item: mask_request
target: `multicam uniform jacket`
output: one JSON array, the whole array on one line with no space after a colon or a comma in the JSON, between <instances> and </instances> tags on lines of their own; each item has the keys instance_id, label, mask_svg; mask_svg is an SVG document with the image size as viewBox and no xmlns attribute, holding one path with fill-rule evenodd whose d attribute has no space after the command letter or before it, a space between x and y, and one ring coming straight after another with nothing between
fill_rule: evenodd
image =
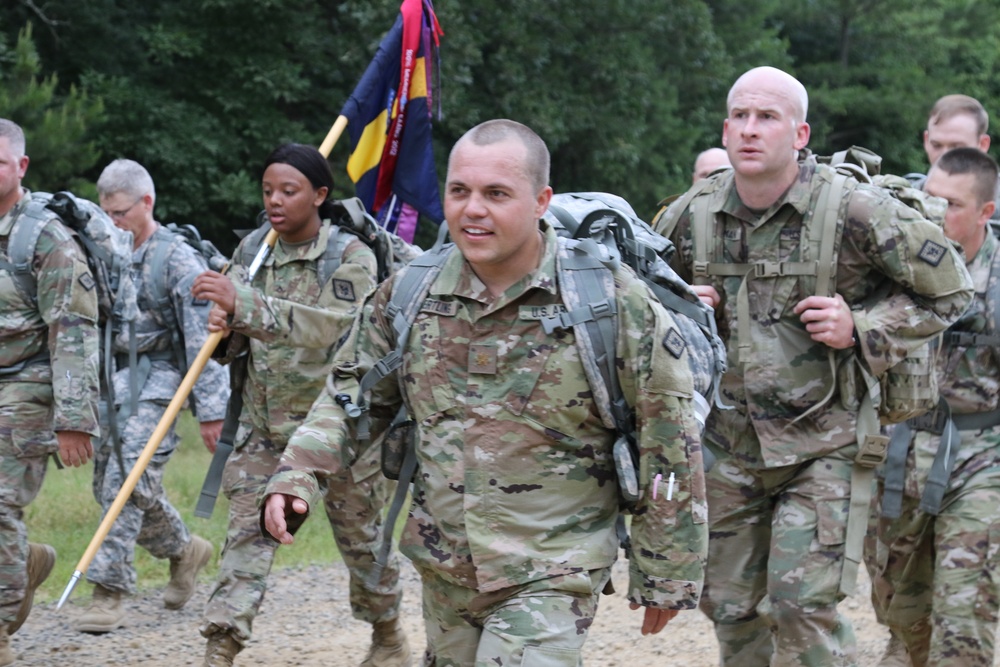
<instances>
[{"instance_id":1,"label":"multicam uniform jacket","mask_svg":"<svg viewBox=\"0 0 1000 667\"><path fill-rule=\"evenodd\" d=\"M250 432L244 426L250 426L267 435L279 447L283 447L297 425L303 421L327 377L340 332L348 330L362 300L374 285L372 276L376 274L376 261L371 249L359 239L352 240L346 247L339 266L325 285L319 286L316 274L317 261L323 257L330 235L330 221L324 221L317 239L298 245L285 244L279 240L250 285L247 280L247 267L236 265L232 273L237 292L235 312L229 322L233 333L222 361L229 361L249 346L251 360L243 390L244 403L235 445L240 446ZM233 256L242 257L242 246Z\"/></svg>"},{"instance_id":2,"label":"multicam uniform jacket","mask_svg":"<svg viewBox=\"0 0 1000 667\"><path fill-rule=\"evenodd\" d=\"M481 592L495 591L563 574L609 567L617 556L618 489L611 450L616 434L604 426L593 401L571 330L545 334L539 319L562 304L556 280L556 235L544 223L545 249L539 268L494 298L456 250L447 259L412 328L402 368L373 388L371 399L373 421L382 423L404 403L417 424L417 471L412 504L400 549L424 572ZM629 270L616 273L618 315L617 358L624 395L635 408L644 493L631 523L632 554L629 598L644 605L678 609L693 608L699 597L707 546L706 509L699 437L691 406L692 382L685 357L675 358L660 344L672 323L670 317ZM288 446L267 493L287 493L315 503L321 478L353 462L359 454L334 392L357 396L357 379L395 347L395 334L385 311L394 280L406 280L406 269L376 290L337 357L332 380ZM657 473L663 477L654 500L650 482ZM676 479L671 495L666 492L670 472Z\"/></svg>"},{"instance_id":3,"label":"multicam uniform jacket","mask_svg":"<svg viewBox=\"0 0 1000 667\"><path fill-rule=\"evenodd\" d=\"M11 273L0 267L0 382L31 382L51 385L53 410L51 429L57 431L73 430L99 436L98 415L98 316L96 283L87 265L86 256L70 231L54 220L46 225L38 240L33 270L37 278L37 304L25 299L18 290ZM23 190L20 202L0 220L0 251L6 259L8 237L21 210L30 199L30 192ZM47 346L49 362L29 364L17 372L8 372L19 364L45 352Z\"/></svg>"},{"instance_id":4,"label":"multicam uniform jacket","mask_svg":"<svg viewBox=\"0 0 1000 667\"><path fill-rule=\"evenodd\" d=\"M804 281L802 276L788 275L762 280L748 280L746 288L751 318L752 346L747 363L740 364L737 304L742 277L709 277L722 300L716 310L719 330L729 349L729 367L722 384L722 399L735 410L714 410L709 417L708 429L734 433L752 428L758 438L742 438L745 450L728 452L750 467L778 467L796 464L827 454L856 441L856 421L861 393L854 372L831 377L826 345L812 341L793 308L800 300L812 295L814 282ZM963 313L972 296L972 286L960 255L941 229L881 189L861 183L840 205L842 230L834 287L852 309L858 343L853 352L863 356L863 362L876 377L947 327ZM739 200L732 170L715 176L706 196L708 209L717 226L710 233L722 255L709 253L710 261L731 263L804 261L802 248L807 247L804 220L816 209L823 184L833 171L807 154L800 162L800 176L777 202L764 212L751 211ZM678 250L670 263L684 280L694 282L690 207L678 202L665 213L657 231L676 226L671 237ZM868 301L887 280L904 287L891 298ZM833 384L832 399L823 402Z\"/></svg>"}]
</instances>

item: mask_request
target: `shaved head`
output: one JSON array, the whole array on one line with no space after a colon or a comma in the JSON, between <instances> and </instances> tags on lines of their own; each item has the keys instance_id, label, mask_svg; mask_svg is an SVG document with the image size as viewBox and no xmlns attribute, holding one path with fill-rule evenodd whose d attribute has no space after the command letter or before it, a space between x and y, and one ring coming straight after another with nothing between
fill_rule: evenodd
<instances>
[{"instance_id":1,"label":"shaved head","mask_svg":"<svg viewBox=\"0 0 1000 667\"><path fill-rule=\"evenodd\" d=\"M730 90L727 99L727 110L731 109L734 96L742 89L750 89L765 88L782 94L792 106L793 120L800 123L806 120L808 109L808 95L806 89L796 78L781 70L770 66L764 66L749 70L738 78Z\"/></svg>"}]
</instances>

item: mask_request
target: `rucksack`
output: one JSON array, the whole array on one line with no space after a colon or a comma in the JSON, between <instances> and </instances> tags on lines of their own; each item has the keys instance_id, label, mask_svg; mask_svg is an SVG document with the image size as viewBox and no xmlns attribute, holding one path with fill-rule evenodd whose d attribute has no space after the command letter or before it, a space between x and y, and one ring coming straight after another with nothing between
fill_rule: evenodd
<instances>
[{"instance_id":1,"label":"rucksack","mask_svg":"<svg viewBox=\"0 0 1000 667\"><path fill-rule=\"evenodd\" d=\"M634 410L627 403L619 385L615 360L617 330L613 267L622 262L629 265L670 312L677 327L671 327L661 344L677 359L686 351L696 390L695 401L699 421L703 424L712 400L718 403L718 382L726 368L725 346L716 332L714 314L659 256L671 242L655 234L623 198L605 193L574 193L554 195L545 218L562 238L557 259L557 280L566 310L540 319L547 333L572 327L580 357L598 410L605 425L617 433L613 450L622 507L632 509L640 496ZM373 366L360 380L357 402L357 438L363 442L372 438L368 421L368 396L372 387L401 366L412 325L430 288L450 254L456 251L453 244L441 244L413 260L405 270L405 275L395 282L386 313L396 333L396 349ZM382 474L400 480L386 519L387 529L375 568L385 564L391 545L391 532L416 468L415 430L403 407L382 438ZM622 515L618 524L619 538L627 553L629 548ZM337 397L338 402L346 407L350 397Z\"/></svg>"},{"instance_id":2,"label":"rucksack","mask_svg":"<svg viewBox=\"0 0 1000 667\"><path fill-rule=\"evenodd\" d=\"M8 253L16 285L25 299L37 304L37 278L32 272L32 264L38 239L44 226L55 218L60 219L75 235L84 247L89 267L96 283L99 311L99 326L101 333L101 386L109 397L109 406L114 404L112 377L116 369L111 348L114 335L124 327L133 327L138 314L137 295L130 269L133 248L131 234L116 227L108 216L96 204L67 192L48 193L33 192L16 220L9 236ZM115 419L108 419L112 440L118 442Z\"/></svg>"}]
</instances>

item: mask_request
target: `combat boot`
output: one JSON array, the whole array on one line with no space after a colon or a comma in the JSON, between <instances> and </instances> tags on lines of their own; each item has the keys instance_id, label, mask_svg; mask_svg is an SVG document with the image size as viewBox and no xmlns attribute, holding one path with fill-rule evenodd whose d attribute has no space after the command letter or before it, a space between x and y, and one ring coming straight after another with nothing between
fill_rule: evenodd
<instances>
[{"instance_id":1,"label":"combat boot","mask_svg":"<svg viewBox=\"0 0 1000 667\"><path fill-rule=\"evenodd\" d=\"M877 667L913 667L913 665L905 645L903 641L894 634L891 634L884 653Z\"/></svg>"},{"instance_id":2,"label":"combat boot","mask_svg":"<svg viewBox=\"0 0 1000 667\"><path fill-rule=\"evenodd\" d=\"M209 636L206 648L204 663L203 667L231 667L234 663L235 656L240 652L242 646L229 632L219 631Z\"/></svg>"},{"instance_id":3,"label":"combat boot","mask_svg":"<svg viewBox=\"0 0 1000 667\"><path fill-rule=\"evenodd\" d=\"M77 631L96 634L109 632L122 626L125 614L125 610L122 601L122 593L104 587L97 583L94 588L91 602L87 609L75 620L74 627Z\"/></svg>"},{"instance_id":4,"label":"combat boot","mask_svg":"<svg viewBox=\"0 0 1000 667\"><path fill-rule=\"evenodd\" d=\"M411 653L406 635L401 626L398 617L388 621L373 623L372 643L368 653L360 667L411 667Z\"/></svg>"},{"instance_id":5,"label":"combat boot","mask_svg":"<svg viewBox=\"0 0 1000 667\"><path fill-rule=\"evenodd\" d=\"M13 634L23 625L31 610L35 591L47 578L52 571L56 558L56 552L53 547L43 544L29 543L29 553L27 563L27 588L23 599L15 618L6 629L8 637ZM0 665L9 663L0 662Z\"/></svg>"},{"instance_id":6,"label":"combat boot","mask_svg":"<svg viewBox=\"0 0 1000 667\"><path fill-rule=\"evenodd\" d=\"M10 646L10 637L6 625L0 625L0 667L5 667L14 663L15 657Z\"/></svg>"},{"instance_id":7,"label":"combat boot","mask_svg":"<svg viewBox=\"0 0 1000 667\"><path fill-rule=\"evenodd\" d=\"M208 563L213 553L213 548L211 542L192 534L191 539L180 556L170 559L170 579L163 593L164 605L167 609L176 610L181 609L192 596L195 590L198 572Z\"/></svg>"}]
</instances>

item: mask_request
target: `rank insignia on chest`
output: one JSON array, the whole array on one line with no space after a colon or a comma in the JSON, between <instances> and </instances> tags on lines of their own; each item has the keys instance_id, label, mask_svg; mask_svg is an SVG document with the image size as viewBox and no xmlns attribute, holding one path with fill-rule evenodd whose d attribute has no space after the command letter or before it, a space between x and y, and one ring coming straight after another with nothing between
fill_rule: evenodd
<instances>
[{"instance_id":1,"label":"rank insignia on chest","mask_svg":"<svg viewBox=\"0 0 1000 667\"><path fill-rule=\"evenodd\" d=\"M354 287L352 282L348 280L338 279L334 279L333 282L334 293L337 299L352 302L356 301Z\"/></svg>"},{"instance_id":2,"label":"rank insignia on chest","mask_svg":"<svg viewBox=\"0 0 1000 667\"><path fill-rule=\"evenodd\" d=\"M535 321L557 316L567 311L565 304L554 304L531 306L519 306L519 319Z\"/></svg>"},{"instance_id":3,"label":"rank insignia on chest","mask_svg":"<svg viewBox=\"0 0 1000 667\"><path fill-rule=\"evenodd\" d=\"M469 374L483 374L494 375L497 371L497 349L495 345L485 344L471 344L469 350Z\"/></svg>"},{"instance_id":4,"label":"rank insignia on chest","mask_svg":"<svg viewBox=\"0 0 1000 667\"><path fill-rule=\"evenodd\" d=\"M458 311L459 302L449 301L444 301L427 298L423 302L419 311L423 313L429 313L449 317L454 317Z\"/></svg>"},{"instance_id":5,"label":"rank insignia on chest","mask_svg":"<svg viewBox=\"0 0 1000 667\"><path fill-rule=\"evenodd\" d=\"M664 348L674 356L674 357L679 359L685 350L686 344L683 337L677 329L671 328L664 337L663 342Z\"/></svg>"},{"instance_id":6,"label":"rank insignia on chest","mask_svg":"<svg viewBox=\"0 0 1000 667\"><path fill-rule=\"evenodd\" d=\"M96 284L93 278L90 274L82 274L78 279L78 281L83 288L88 291L93 290Z\"/></svg>"},{"instance_id":7,"label":"rank insignia on chest","mask_svg":"<svg viewBox=\"0 0 1000 667\"><path fill-rule=\"evenodd\" d=\"M918 254L918 258L931 265L937 267L943 258L946 252L946 247L928 239L923 244Z\"/></svg>"}]
</instances>

